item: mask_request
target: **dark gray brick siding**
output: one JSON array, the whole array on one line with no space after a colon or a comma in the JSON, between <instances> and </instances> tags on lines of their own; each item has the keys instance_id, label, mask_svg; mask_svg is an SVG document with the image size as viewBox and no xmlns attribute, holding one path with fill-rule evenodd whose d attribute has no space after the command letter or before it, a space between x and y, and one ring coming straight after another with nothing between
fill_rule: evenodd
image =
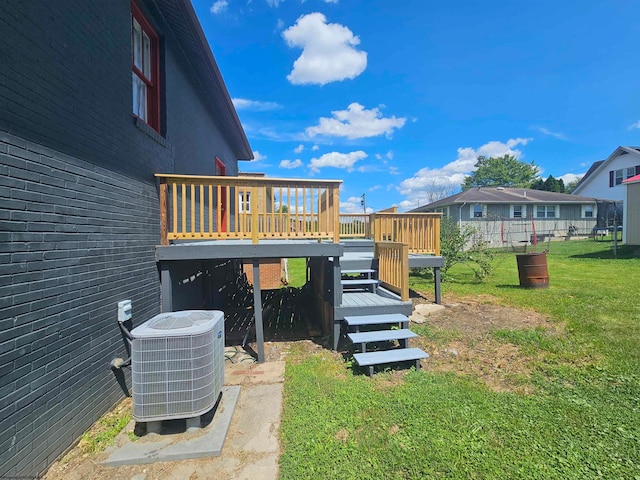
<instances>
[{"instance_id":1,"label":"dark gray brick siding","mask_svg":"<svg viewBox=\"0 0 640 480\"><path fill-rule=\"evenodd\" d=\"M22 153L6 134L1 144L14 154L0 154L0 163L15 165L0 181L13 185L0 195L0 211L8 218L1 228L11 236L20 236L19 240L2 243L2 249L11 253L0 253L3 267L14 267L0 274L0 443L8 447L0 450L0 476L37 474L63 451L102 413L123 395L108 369L112 357L125 355L116 322L118 300L132 299L136 324L159 313L159 288L153 248L159 241L157 190L154 182L144 182L68 157L61 163L57 157L38 154L20 163L14 153ZM51 192L45 197L33 197L31 206L7 202L31 189ZM39 204L52 206L54 213L40 213ZM26 241L24 235L37 231L38 237ZM31 177L26 173L47 171ZM16 178L24 180L16 183L6 181Z\"/></svg>"},{"instance_id":2,"label":"dark gray brick siding","mask_svg":"<svg viewBox=\"0 0 640 480\"><path fill-rule=\"evenodd\" d=\"M160 312L159 279L153 253L159 241L158 197L154 173L213 174L216 155L226 164L229 176L237 173L237 163L191 69L171 31L151 0L137 0L162 39L163 137L135 124L131 112L130 0L29 0L4 0L0 2L0 208L0 477L37 475L70 446L95 420L123 396L108 367L112 358L125 355L116 323L118 300L132 299L135 325Z\"/></svg>"}]
</instances>

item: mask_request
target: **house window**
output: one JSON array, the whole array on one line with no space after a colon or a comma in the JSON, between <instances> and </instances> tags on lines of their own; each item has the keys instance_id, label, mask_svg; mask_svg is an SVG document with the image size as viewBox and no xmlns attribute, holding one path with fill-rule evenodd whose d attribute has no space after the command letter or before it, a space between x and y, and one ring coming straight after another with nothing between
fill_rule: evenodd
<instances>
[{"instance_id":1,"label":"house window","mask_svg":"<svg viewBox=\"0 0 640 480\"><path fill-rule=\"evenodd\" d=\"M615 170L610 171L610 187L621 185L623 181L634 176L640 172L640 166L631 167Z\"/></svg>"},{"instance_id":2,"label":"house window","mask_svg":"<svg viewBox=\"0 0 640 480\"><path fill-rule=\"evenodd\" d=\"M631 178L631 177L635 176L635 167L630 167L632 168L627 168L626 171L625 179Z\"/></svg>"},{"instance_id":3,"label":"house window","mask_svg":"<svg viewBox=\"0 0 640 480\"><path fill-rule=\"evenodd\" d=\"M471 214L471 218L481 218L486 217L487 213L487 210L486 205L478 204L474 204L476 205L471 206L470 212Z\"/></svg>"},{"instance_id":4,"label":"house window","mask_svg":"<svg viewBox=\"0 0 640 480\"><path fill-rule=\"evenodd\" d=\"M582 218L594 218L595 216L594 210L594 205L583 205L582 208Z\"/></svg>"},{"instance_id":5,"label":"house window","mask_svg":"<svg viewBox=\"0 0 640 480\"><path fill-rule=\"evenodd\" d=\"M150 24L136 5L132 3L132 72L133 114L160 133L159 56L159 38Z\"/></svg>"},{"instance_id":6,"label":"house window","mask_svg":"<svg viewBox=\"0 0 640 480\"><path fill-rule=\"evenodd\" d=\"M250 206L251 205L250 198L251 195L250 192L240 192L239 195L239 212L242 213L250 213L251 209Z\"/></svg>"},{"instance_id":7,"label":"house window","mask_svg":"<svg viewBox=\"0 0 640 480\"><path fill-rule=\"evenodd\" d=\"M526 217L526 206L522 205L511 205L511 209L510 216L512 218L522 218Z\"/></svg>"},{"instance_id":8,"label":"house window","mask_svg":"<svg viewBox=\"0 0 640 480\"><path fill-rule=\"evenodd\" d=\"M536 205L536 218L557 218L559 215L559 205Z\"/></svg>"},{"instance_id":9,"label":"house window","mask_svg":"<svg viewBox=\"0 0 640 480\"><path fill-rule=\"evenodd\" d=\"M435 208L434 212L442 213L443 217L445 217L449 216L449 207L438 207L440 208Z\"/></svg>"}]
</instances>

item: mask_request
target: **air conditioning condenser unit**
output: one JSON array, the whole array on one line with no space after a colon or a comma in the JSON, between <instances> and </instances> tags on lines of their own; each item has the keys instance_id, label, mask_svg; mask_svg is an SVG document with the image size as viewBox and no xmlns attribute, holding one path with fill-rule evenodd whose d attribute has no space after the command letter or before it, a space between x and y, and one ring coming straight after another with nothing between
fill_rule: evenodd
<instances>
[{"instance_id":1,"label":"air conditioning condenser unit","mask_svg":"<svg viewBox=\"0 0 640 480\"><path fill-rule=\"evenodd\" d=\"M153 422L166 420L198 417L213 408L221 393L224 380L224 314L220 311L189 310L159 314L131 331L132 341L132 352L131 359L133 391L133 418L139 422Z\"/></svg>"}]
</instances>

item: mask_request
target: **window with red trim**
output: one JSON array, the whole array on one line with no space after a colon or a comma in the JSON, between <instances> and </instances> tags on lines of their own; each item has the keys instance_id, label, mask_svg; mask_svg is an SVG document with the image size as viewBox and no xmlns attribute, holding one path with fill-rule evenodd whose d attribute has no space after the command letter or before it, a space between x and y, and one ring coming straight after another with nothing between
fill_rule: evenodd
<instances>
[{"instance_id":1,"label":"window with red trim","mask_svg":"<svg viewBox=\"0 0 640 480\"><path fill-rule=\"evenodd\" d=\"M160 101L159 68L159 38L154 29L137 6L132 2L132 81L133 103L133 114L146 123L155 130L160 132Z\"/></svg>"}]
</instances>

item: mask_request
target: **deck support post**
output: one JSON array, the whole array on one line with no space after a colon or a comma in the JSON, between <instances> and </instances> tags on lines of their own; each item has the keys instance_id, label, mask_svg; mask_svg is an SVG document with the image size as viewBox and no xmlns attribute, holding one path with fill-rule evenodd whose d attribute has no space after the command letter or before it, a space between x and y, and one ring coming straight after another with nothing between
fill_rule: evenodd
<instances>
[{"instance_id":1,"label":"deck support post","mask_svg":"<svg viewBox=\"0 0 640 480\"><path fill-rule=\"evenodd\" d=\"M169 312L173 312L172 299L172 285L171 272L169 266L171 262L159 262L160 273L161 293L161 313Z\"/></svg>"},{"instance_id":2,"label":"deck support post","mask_svg":"<svg viewBox=\"0 0 640 480\"><path fill-rule=\"evenodd\" d=\"M435 298L435 302L436 304L440 304L442 303L441 296L441 274L440 267L434 267L434 282Z\"/></svg>"},{"instance_id":3,"label":"deck support post","mask_svg":"<svg viewBox=\"0 0 640 480\"><path fill-rule=\"evenodd\" d=\"M335 320L335 308L342 305L342 295L341 272L340 257L334 255L333 260L333 286L332 284L334 318L333 321L333 350L336 351L338 347L339 340L341 335L341 320Z\"/></svg>"},{"instance_id":4,"label":"deck support post","mask_svg":"<svg viewBox=\"0 0 640 480\"><path fill-rule=\"evenodd\" d=\"M253 278L254 300L254 313L256 333L256 338L258 354L258 363L265 363L264 344L263 317L261 292L260 283L260 260L257 258L253 258Z\"/></svg>"}]
</instances>

